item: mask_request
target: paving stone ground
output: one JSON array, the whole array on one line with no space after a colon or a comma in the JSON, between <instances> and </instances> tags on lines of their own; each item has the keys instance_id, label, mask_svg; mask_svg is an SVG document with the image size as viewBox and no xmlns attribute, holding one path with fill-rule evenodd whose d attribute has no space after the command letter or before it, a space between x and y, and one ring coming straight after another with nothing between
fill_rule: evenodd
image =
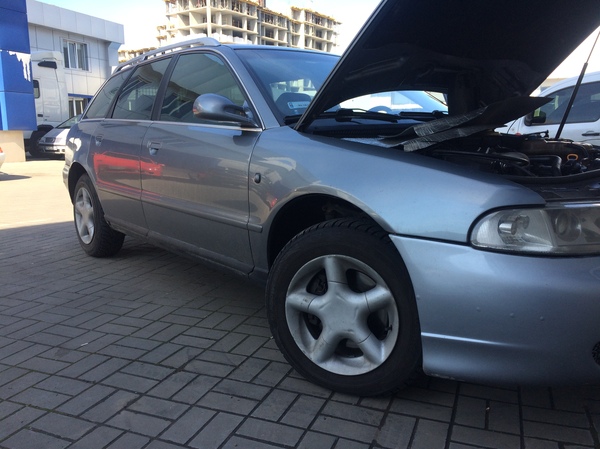
<instances>
[{"instance_id":1,"label":"paving stone ground","mask_svg":"<svg viewBox=\"0 0 600 449\"><path fill-rule=\"evenodd\" d=\"M566 389L493 387L425 377L393 397L365 398L337 394L308 383L290 368L271 339L263 305L263 292L253 284L128 238L116 258L96 259L86 256L77 244L68 198L60 176L62 161L41 160L6 164L0 170L0 447L8 449L85 449L266 448L347 449L369 448L454 449L551 449L600 448L600 387L587 387Z\"/></svg>"}]
</instances>

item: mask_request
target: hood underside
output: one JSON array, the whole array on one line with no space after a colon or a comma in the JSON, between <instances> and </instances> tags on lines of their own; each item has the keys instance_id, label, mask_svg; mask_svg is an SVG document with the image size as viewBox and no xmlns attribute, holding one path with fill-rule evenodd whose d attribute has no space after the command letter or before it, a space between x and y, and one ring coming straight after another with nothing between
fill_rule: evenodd
<instances>
[{"instance_id":1,"label":"hood underside","mask_svg":"<svg viewBox=\"0 0 600 449\"><path fill-rule=\"evenodd\" d=\"M600 0L580 0L575 3L562 0L509 0L498 2L474 0L441 1L437 0L383 0L336 66L315 98L298 126L302 126L311 121L323 111L347 99L375 92L403 90L425 90L446 93L450 115L462 114L506 99L528 95L543 82L554 69L588 36L600 25Z\"/></svg>"}]
</instances>

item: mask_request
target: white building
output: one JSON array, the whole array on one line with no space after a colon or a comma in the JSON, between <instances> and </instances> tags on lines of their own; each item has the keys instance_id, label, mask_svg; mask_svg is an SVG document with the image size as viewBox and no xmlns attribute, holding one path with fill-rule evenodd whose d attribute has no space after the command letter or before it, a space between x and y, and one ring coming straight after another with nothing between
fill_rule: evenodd
<instances>
[{"instance_id":1,"label":"white building","mask_svg":"<svg viewBox=\"0 0 600 449\"><path fill-rule=\"evenodd\" d=\"M124 27L120 24L33 0L26 0L31 52L51 50L62 52L65 62L65 74L69 99L70 115L80 114L87 103L107 78L118 63L118 49L124 41Z\"/></svg>"}]
</instances>

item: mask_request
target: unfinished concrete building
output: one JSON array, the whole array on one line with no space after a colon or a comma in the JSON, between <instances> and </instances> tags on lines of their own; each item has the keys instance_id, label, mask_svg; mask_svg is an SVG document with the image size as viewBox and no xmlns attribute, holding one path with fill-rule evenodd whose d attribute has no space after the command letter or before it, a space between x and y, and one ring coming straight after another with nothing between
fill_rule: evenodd
<instances>
[{"instance_id":1,"label":"unfinished concrete building","mask_svg":"<svg viewBox=\"0 0 600 449\"><path fill-rule=\"evenodd\" d=\"M337 27L339 23L333 18L305 8L292 7L289 15L267 9L266 1L238 0L165 0L167 23L158 27L160 46L195 36L210 36L221 42L270 45L313 49L331 52L337 44Z\"/></svg>"}]
</instances>

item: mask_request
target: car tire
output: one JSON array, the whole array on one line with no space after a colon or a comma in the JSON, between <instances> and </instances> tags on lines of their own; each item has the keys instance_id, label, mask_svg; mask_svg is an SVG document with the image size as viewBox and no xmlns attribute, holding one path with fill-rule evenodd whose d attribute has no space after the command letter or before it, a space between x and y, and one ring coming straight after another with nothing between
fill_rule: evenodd
<instances>
[{"instance_id":1,"label":"car tire","mask_svg":"<svg viewBox=\"0 0 600 449\"><path fill-rule=\"evenodd\" d=\"M42 151L38 143L38 141L50 131L54 127L50 126L43 125L34 131L33 131L29 139L29 144L27 150L32 158L41 158L46 156L46 153Z\"/></svg>"},{"instance_id":2,"label":"car tire","mask_svg":"<svg viewBox=\"0 0 600 449\"><path fill-rule=\"evenodd\" d=\"M290 364L304 377L322 386L339 392L363 396L389 394L401 388L418 373L421 359L420 328L413 289L407 269L388 236L381 228L365 220L355 219L341 219L324 222L309 228L292 239L276 258L267 282L266 299L269 324L276 343Z\"/></svg>"},{"instance_id":3,"label":"car tire","mask_svg":"<svg viewBox=\"0 0 600 449\"><path fill-rule=\"evenodd\" d=\"M28 150L28 151L31 157L34 158L40 158L44 156L44 155L39 149L32 147Z\"/></svg>"},{"instance_id":4,"label":"car tire","mask_svg":"<svg viewBox=\"0 0 600 449\"><path fill-rule=\"evenodd\" d=\"M79 179L76 185L73 198L74 220L78 239L81 246L88 255L96 257L107 257L116 254L122 247L125 235L112 229L108 224L104 218L104 213L95 190L88 175L82 175Z\"/></svg>"},{"instance_id":5,"label":"car tire","mask_svg":"<svg viewBox=\"0 0 600 449\"><path fill-rule=\"evenodd\" d=\"M38 142L35 142L31 143L27 150L32 158L41 158L45 156L45 153L40 149L38 144L36 143Z\"/></svg>"}]
</instances>

